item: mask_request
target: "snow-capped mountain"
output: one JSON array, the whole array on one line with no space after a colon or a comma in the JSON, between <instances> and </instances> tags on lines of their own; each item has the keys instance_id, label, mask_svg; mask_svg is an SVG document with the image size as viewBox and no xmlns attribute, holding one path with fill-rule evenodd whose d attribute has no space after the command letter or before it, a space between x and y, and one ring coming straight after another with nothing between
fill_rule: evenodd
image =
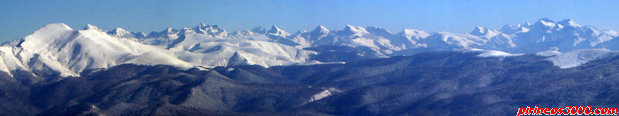
<instances>
[{"instance_id":1,"label":"snow-capped mountain","mask_svg":"<svg viewBox=\"0 0 619 116\"><path fill-rule=\"evenodd\" d=\"M50 24L36 31L23 39L9 42L0 47L2 58L0 65L0 71L11 72L22 70L30 71L40 75L76 76L84 70L112 67L116 65L129 63L151 65L162 64L183 67L207 67L241 65L259 65L265 67L281 65L301 64L311 62L315 63L314 59L332 59L328 61L341 61L336 59L361 59L349 57L366 57L371 58L413 54L433 50L470 50L487 51L479 55L483 57L498 56L513 56L525 53L536 53L549 50L554 50L559 53L568 52L557 56L571 57L571 61L548 60L560 64L559 67L570 67L577 66L597 57L597 55L572 58L569 51L581 49L600 49L617 50L619 41L617 32L610 30L600 30L591 26L581 25L572 20L564 20L557 22L544 18L532 23L527 23L515 25L505 25L499 31L479 26L474 28L470 33L462 33L438 32L430 33L420 30L406 29L398 33L393 33L383 28L346 25L343 30L331 30L323 26L318 26L310 31L299 31L292 34L274 25L269 29L258 27L251 30L243 30L230 33L219 26L215 25L200 24L194 27L178 29L168 28L158 32L145 33L128 31L119 27L108 31L101 29L96 26L88 24L81 30L75 30L64 24ZM315 58L314 54L323 54L315 56L330 58ZM340 53L347 54L347 56L336 56ZM585 50L582 54L590 54Z\"/></svg>"},{"instance_id":2,"label":"snow-capped mountain","mask_svg":"<svg viewBox=\"0 0 619 116\"><path fill-rule=\"evenodd\" d=\"M304 62L309 60L309 55L314 54L314 52L281 44L271 42L254 40L234 39L220 39L205 35L191 32L186 32L177 39L168 44L160 47L164 47L171 51L174 51L179 58L183 60L209 66L227 66L229 58L236 54L240 58L247 60L246 65L260 65L266 67L276 65L285 65Z\"/></svg>"},{"instance_id":3,"label":"snow-capped mountain","mask_svg":"<svg viewBox=\"0 0 619 116\"><path fill-rule=\"evenodd\" d=\"M286 32L286 31L281 29L278 27L274 25L273 25L270 30L265 33L267 35L272 38L285 38L291 35L289 34L291 33Z\"/></svg>"},{"instance_id":4,"label":"snow-capped mountain","mask_svg":"<svg viewBox=\"0 0 619 116\"><path fill-rule=\"evenodd\" d=\"M469 33L434 32L430 33L421 30L409 29L405 29L398 33L392 33L385 29L374 27L364 27L347 25L341 30L330 30L323 26L318 26L310 31L299 31L293 34L287 32L281 28L274 25L269 28L257 27L251 30L241 30L228 34L225 30L218 26L201 24L193 28L175 29L170 28L160 32L153 32L143 37L137 37L141 34L132 34L142 42L147 44L158 45L166 45L172 43L176 39L188 32L202 34L219 39L243 39L273 42L295 47L298 48L303 48L323 46L346 46L351 47L374 54L376 56L385 57L397 55L410 55L421 52L431 50L447 50L477 48L482 49L495 50L518 53L533 53L548 50L557 50L564 52L578 49L591 48L604 48L612 50L619 49L614 41L619 41L615 38L619 37L616 31L608 30L600 30L591 26L581 25L569 19L556 22L543 17L534 23L528 23L513 25L505 25L500 30L490 29L485 27L477 26Z\"/></svg>"},{"instance_id":5,"label":"snow-capped mountain","mask_svg":"<svg viewBox=\"0 0 619 116\"><path fill-rule=\"evenodd\" d=\"M381 28L346 25L343 30L330 30L323 26L318 26L314 29L310 31L300 31L294 34L288 34L279 27L274 26L269 30L259 27L252 30L253 31L246 30L241 33L234 33L232 38L241 38L274 42L280 43L301 48L323 46L347 46L370 52L378 56L386 57L397 55L410 55L424 51L433 50L449 50L475 48L504 51L518 53L533 53L548 50L557 50L564 52L578 49L593 48L604 48L612 50L619 49L616 45L618 40L614 38L619 37L616 31L608 30L600 30L591 26L581 25L569 19L556 22L543 17L534 23L528 23L513 25L505 25L500 30L490 29L485 27L477 26L469 33L434 32L428 33L420 30L410 29L406 29L398 33L393 33Z\"/></svg>"},{"instance_id":6,"label":"snow-capped mountain","mask_svg":"<svg viewBox=\"0 0 619 116\"><path fill-rule=\"evenodd\" d=\"M407 38L405 39L409 41L412 46L408 46L410 47L415 48L425 47L429 47L426 45L428 44L422 43L419 41L422 39L426 38L431 35L430 34L424 31L412 29L404 29L402 32L398 33L398 36L400 36L404 38Z\"/></svg>"},{"instance_id":7,"label":"snow-capped mountain","mask_svg":"<svg viewBox=\"0 0 619 116\"><path fill-rule=\"evenodd\" d=\"M107 68L113 66L126 63L154 65L161 64L183 67L191 67L193 64L180 60L170 52L164 49L148 45L145 45L138 42L127 39L121 39L107 34L93 25L88 25L82 30L75 30L64 24L60 23L56 24L49 24L21 40L3 45L2 51L4 63L0 67L9 73L16 70L23 70L32 71L37 74L50 75L58 74L61 76L77 76L82 71L89 69Z\"/></svg>"},{"instance_id":8,"label":"snow-capped mountain","mask_svg":"<svg viewBox=\"0 0 619 116\"><path fill-rule=\"evenodd\" d=\"M112 30L107 32L109 34L117 37L126 38L142 38L146 37L146 34L141 32L131 32L119 27L117 28L116 28Z\"/></svg>"},{"instance_id":9,"label":"snow-capped mountain","mask_svg":"<svg viewBox=\"0 0 619 116\"><path fill-rule=\"evenodd\" d=\"M47 25L22 39L7 43L0 47L1 60L0 65L0 70L9 73L16 71L31 71L38 75L78 76L83 71L93 69L107 68L126 63L148 65L156 65L161 64L187 68L196 66L209 67L232 65L255 65L266 66L296 64L306 62L313 52L271 42L252 40L228 39L217 39L227 36L226 32L216 26L200 25L193 29L188 28L178 31L167 29L163 32L151 34L147 36L134 36L140 32L130 32L120 28L107 32L93 25L88 24L81 30L75 30L61 23ZM152 41L154 45L143 44ZM156 37L151 40L146 37Z\"/></svg>"},{"instance_id":10,"label":"snow-capped mountain","mask_svg":"<svg viewBox=\"0 0 619 116\"><path fill-rule=\"evenodd\" d=\"M556 49L563 52L579 49L588 48L603 48L614 49L610 47L602 45L601 43L610 44L619 44L619 43L607 42L608 41L617 38L617 33L611 30L602 30L589 26L583 26L578 24L574 21L569 19L557 22L544 18L532 24L525 24L514 26L505 26L502 30L512 33L509 37L513 40L516 45L516 47L509 49L505 49L506 51L521 52L542 51L552 49ZM514 27L512 31L509 27Z\"/></svg>"}]
</instances>

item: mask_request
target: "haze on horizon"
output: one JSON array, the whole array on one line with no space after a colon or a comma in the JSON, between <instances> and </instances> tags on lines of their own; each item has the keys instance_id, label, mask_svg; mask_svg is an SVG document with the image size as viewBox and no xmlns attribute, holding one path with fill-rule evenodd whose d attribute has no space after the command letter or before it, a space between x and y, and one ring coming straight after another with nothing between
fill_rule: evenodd
<instances>
[{"instance_id":1,"label":"haze on horizon","mask_svg":"<svg viewBox=\"0 0 619 116\"><path fill-rule=\"evenodd\" d=\"M619 30L619 9L614 7L619 1L561 1L557 0L537 1L496 1L486 0L464 1L449 0L431 1L342 1L315 0L299 1L276 0L266 1L239 0L223 1L151 1L147 2L111 0L112 1L0 1L0 43L21 38L47 24L63 22L75 29L80 29L86 24L92 24L107 30L117 27L121 27L131 31L147 32L160 31L168 27L177 28L192 27L200 23L219 25L230 32L237 30L250 29L259 26L268 27L272 25L276 25L289 32L295 32L299 30L310 30L319 25L323 25L332 30L342 29L347 24L359 26L374 26L384 28L396 33L406 28L422 30L429 32L446 31L458 33L470 32L475 26L481 26L497 29L506 24L512 25L535 21L545 17L557 21L565 19L572 19L583 25L590 25L602 29Z\"/></svg>"}]
</instances>

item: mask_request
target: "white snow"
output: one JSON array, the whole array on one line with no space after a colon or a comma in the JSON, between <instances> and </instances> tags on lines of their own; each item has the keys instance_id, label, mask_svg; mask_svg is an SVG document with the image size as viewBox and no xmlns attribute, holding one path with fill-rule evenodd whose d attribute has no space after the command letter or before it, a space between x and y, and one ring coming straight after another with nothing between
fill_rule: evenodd
<instances>
[{"instance_id":1,"label":"white snow","mask_svg":"<svg viewBox=\"0 0 619 116\"><path fill-rule=\"evenodd\" d=\"M309 102L313 102L324 98L330 96L332 94L329 90L325 90L321 92L312 96L309 101Z\"/></svg>"},{"instance_id":2,"label":"white snow","mask_svg":"<svg viewBox=\"0 0 619 116\"><path fill-rule=\"evenodd\" d=\"M325 90L324 90L312 96L308 102L312 102L317 101L330 96L334 94L336 94L342 91L335 88L330 88Z\"/></svg>"},{"instance_id":3,"label":"white snow","mask_svg":"<svg viewBox=\"0 0 619 116\"><path fill-rule=\"evenodd\" d=\"M562 21L561 21L558 23L564 26L581 27L581 25L580 25L573 20L569 19L567 19Z\"/></svg>"},{"instance_id":4,"label":"white snow","mask_svg":"<svg viewBox=\"0 0 619 116\"><path fill-rule=\"evenodd\" d=\"M424 31L412 29L404 29L402 33L400 34L403 36L408 39L414 39L419 40L421 38L425 38L429 36L430 36L430 34Z\"/></svg>"},{"instance_id":5,"label":"white snow","mask_svg":"<svg viewBox=\"0 0 619 116\"><path fill-rule=\"evenodd\" d=\"M0 47L6 69L1 67L0 70L12 70L25 69L34 71L39 70L49 70L59 72L61 76L78 76L80 72L88 69L107 68L118 65L128 63L151 65L162 64L183 67L191 67L195 65L178 59L173 53L158 47L143 44L127 39L122 39L108 35L104 32L94 29L95 26L87 25L91 29L83 30L74 30L61 22L56 24L50 24L24 38L23 42L18 45L14 45L8 44Z\"/></svg>"},{"instance_id":6,"label":"white snow","mask_svg":"<svg viewBox=\"0 0 619 116\"><path fill-rule=\"evenodd\" d=\"M536 55L541 56L546 56L546 57L559 55L562 54L562 53L556 50L546 50L548 51L537 52Z\"/></svg>"},{"instance_id":7,"label":"white snow","mask_svg":"<svg viewBox=\"0 0 619 116\"><path fill-rule=\"evenodd\" d=\"M350 33L354 36L362 36L369 33L365 28L358 26L346 25L345 29L342 31L349 33Z\"/></svg>"},{"instance_id":8,"label":"white snow","mask_svg":"<svg viewBox=\"0 0 619 116\"><path fill-rule=\"evenodd\" d=\"M346 64L346 62L323 62L312 60L313 61L308 61L308 62L293 64L296 65L311 65L326 64Z\"/></svg>"},{"instance_id":9,"label":"white snow","mask_svg":"<svg viewBox=\"0 0 619 116\"><path fill-rule=\"evenodd\" d=\"M482 52L476 56L481 57L504 57L517 56L524 55L522 54L514 54L501 51L493 50L488 50L480 49L472 48L474 49L469 49L469 51Z\"/></svg>"},{"instance_id":10,"label":"white snow","mask_svg":"<svg viewBox=\"0 0 619 116\"><path fill-rule=\"evenodd\" d=\"M587 48L613 48L618 37L617 32L610 30L599 30L590 26L582 26L571 20L564 20L557 23L547 19L541 19L534 25L528 23L512 26L506 25L500 31L482 27L477 27L470 33L458 34L446 32L428 33L420 30L406 29L397 34L393 34L387 30L381 28L346 25L343 30L329 30L323 26L318 26L312 31L301 31L291 34L274 25L268 30L254 32L246 30L229 34L223 29L216 25L209 25L201 24L192 28L175 29L169 28L159 32L154 32L147 35L143 33L128 31L119 27L107 33L93 25L87 24L83 30L75 30L62 23L50 24L23 38L23 40L6 43L0 46L0 71L26 70L35 71L53 71L60 72L62 76L76 76L83 70L98 68L106 68L122 64L129 63L150 65L165 64L181 67L209 67L246 64L263 66L320 64L324 63L310 61L310 56L317 53L302 48L326 45L345 46L356 48L369 48L371 54L381 57L388 57L405 50L451 50L480 48L478 57L505 57L523 55L503 52L536 53L536 55L552 57L548 59L562 67L572 67L577 66L598 56L587 53L583 56L564 53L557 51L543 51L553 47L566 51ZM234 54L238 54L237 58L231 59ZM572 58L570 61L559 56Z\"/></svg>"},{"instance_id":11,"label":"white snow","mask_svg":"<svg viewBox=\"0 0 619 116\"><path fill-rule=\"evenodd\" d=\"M569 68L576 67L592 60L594 60L605 56L612 52L612 51L604 49L583 49L579 50L576 50L557 55L553 57L547 58L546 60L552 61L554 65L557 66L561 68Z\"/></svg>"},{"instance_id":12,"label":"white snow","mask_svg":"<svg viewBox=\"0 0 619 116\"><path fill-rule=\"evenodd\" d=\"M481 38L473 35L467 34L456 34L448 32L440 32L436 34L439 34L440 40L446 44L456 46L462 48L473 48L473 47L481 44L484 40ZM427 46L441 46L440 43L438 44L430 44Z\"/></svg>"},{"instance_id":13,"label":"white snow","mask_svg":"<svg viewBox=\"0 0 619 116\"><path fill-rule=\"evenodd\" d=\"M326 34L330 32L325 26L321 25L320 25L313 31L318 32L322 35Z\"/></svg>"},{"instance_id":14,"label":"white snow","mask_svg":"<svg viewBox=\"0 0 619 116\"><path fill-rule=\"evenodd\" d=\"M47 25L30 35L25 37L22 42L13 42L0 46L0 71L9 72L15 70L43 71L47 70L57 72L62 76L79 76L80 72L90 69L108 68L114 66L128 63L146 65L157 65L161 64L175 66L183 68L198 67L205 67L226 66L230 60L231 56L237 52L240 57L236 60L247 60L239 62L251 65L258 65L266 67L278 65L291 65L306 62L311 54L315 54L315 52L271 42L254 40L238 39L223 39L211 35L218 32L224 32L215 26L202 25L195 28L204 32L196 33L192 28L186 28L183 30L184 36L181 41L176 41L169 43L164 42L161 46L148 45L135 41L135 39L128 39L119 37L125 34L131 34L130 32L120 28L115 29L113 33L107 33L89 24L85 28L85 30L75 30L64 24L60 23ZM176 35L175 31L171 29L167 29L163 36ZM176 37L174 40L181 39Z\"/></svg>"},{"instance_id":15,"label":"white snow","mask_svg":"<svg viewBox=\"0 0 619 116\"><path fill-rule=\"evenodd\" d=\"M105 31L101 29L100 29L96 26L90 24L86 24L84 28L82 29L85 30L92 30L101 31Z\"/></svg>"},{"instance_id":16,"label":"white snow","mask_svg":"<svg viewBox=\"0 0 619 116\"><path fill-rule=\"evenodd\" d=\"M233 55L237 53L245 59L249 65L259 65L265 67L280 65L289 65L297 63L306 62L311 54L315 54L315 52L271 42L254 40L238 39L219 39L201 34L186 34L184 40L178 43L174 44L165 45L178 56L181 60L210 67L219 66L225 66Z\"/></svg>"},{"instance_id":17,"label":"white snow","mask_svg":"<svg viewBox=\"0 0 619 116\"><path fill-rule=\"evenodd\" d=\"M285 37L283 38L290 36L290 33L289 33L278 27L274 25L273 25L271 29L272 30L269 30L267 34L273 36L274 36Z\"/></svg>"},{"instance_id":18,"label":"white snow","mask_svg":"<svg viewBox=\"0 0 619 116\"><path fill-rule=\"evenodd\" d=\"M543 20L539 20L540 23L547 27L554 27L557 25L555 23L551 21L546 19L541 19Z\"/></svg>"}]
</instances>

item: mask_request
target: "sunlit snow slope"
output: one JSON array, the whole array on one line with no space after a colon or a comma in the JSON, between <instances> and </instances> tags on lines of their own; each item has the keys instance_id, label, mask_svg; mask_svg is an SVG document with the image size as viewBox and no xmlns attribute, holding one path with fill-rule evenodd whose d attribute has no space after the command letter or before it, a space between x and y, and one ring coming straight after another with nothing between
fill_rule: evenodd
<instances>
[{"instance_id":1,"label":"sunlit snow slope","mask_svg":"<svg viewBox=\"0 0 619 116\"><path fill-rule=\"evenodd\" d=\"M20 40L7 43L0 47L0 54L2 57L0 64L0 71L11 72L17 70L31 71L41 75L52 75L57 74L64 77L69 76L78 76L80 72L90 69L108 68L114 66L127 63L147 65L156 65L160 64L181 67L189 67L200 66L204 67L225 66L228 64L253 64L265 66L291 64L305 62L308 56L312 53L301 49L268 42L256 41L222 40L214 40L199 34L188 36L183 36L183 41L178 41L168 47L156 46L144 44L130 39L126 39L111 35L91 25L87 25L83 30L75 30L66 25L61 23L49 24ZM234 60L230 60L234 56Z\"/></svg>"}]
</instances>

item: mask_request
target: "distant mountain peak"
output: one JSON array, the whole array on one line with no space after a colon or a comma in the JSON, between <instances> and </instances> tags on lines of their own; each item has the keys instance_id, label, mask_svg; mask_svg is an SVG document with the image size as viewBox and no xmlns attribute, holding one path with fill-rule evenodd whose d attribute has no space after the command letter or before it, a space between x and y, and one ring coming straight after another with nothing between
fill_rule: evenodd
<instances>
[{"instance_id":1,"label":"distant mountain peak","mask_svg":"<svg viewBox=\"0 0 619 116\"><path fill-rule=\"evenodd\" d=\"M500 34L502 32L495 30L489 29L484 27L478 26L476 26L470 34L473 35L482 37L491 38L495 36Z\"/></svg>"},{"instance_id":2,"label":"distant mountain peak","mask_svg":"<svg viewBox=\"0 0 619 116\"><path fill-rule=\"evenodd\" d=\"M581 27L581 25L580 25L573 20L571 19L567 19L563 20L557 23L562 25L564 26L579 27Z\"/></svg>"},{"instance_id":3,"label":"distant mountain peak","mask_svg":"<svg viewBox=\"0 0 619 116\"><path fill-rule=\"evenodd\" d=\"M201 23L193 29L195 32L203 34L211 35L213 37L217 37L219 38L227 36L227 33L225 29L221 28L217 25L208 25Z\"/></svg>"},{"instance_id":4,"label":"distant mountain peak","mask_svg":"<svg viewBox=\"0 0 619 116\"><path fill-rule=\"evenodd\" d=\"M519 32L528 32L529 30L530 29L520 24L516 25L505 25L501 28L500 32L507 34L513 34ZM525 25L529 26L530 25L525 23Z\"/></svg>"},{"instance_id":5,"label":"distant mountain peak","mask_svg":"<svg viewBox=\"0 0 619 116\"><path fill-rule=\"evenodd\" d=\"M366 26L366 31L370 32L374 32L387 33L392 33L390 31L384 28L376 27L372 26L368 26L367 28Z\"/></svg>"},{"instance_id":6,"label":"distant mountain peak","mask_svg":"<svg viewBox=\"0 0 619 116\"><path fill-rule=\"evenodd\" d=\"M362 35L368 33L366 29L362 27L350 25L351 24L347 24L344 29L345 30L339 31L342 33L346 35Z\"/></svg>"},{"instance_id":7,"label":"distant mountain peak","mask_svg":"<svg viewBox=\"0 0 619 116\"><path fill-rule=\"evenodd\" d=\"M198 24L195 28L213 28L224 29L222 28L221 28L217 25L209 25L202 23Z\"/></svg>"},{"instance_id":8,"label":"distant mountain peak","mask_svg":"<svg viewBox=\"0 0 619 116\"><path fill-rule=\"evenodd\" d=\"M165 29L161 32L170 33L172 33L176 31L177 31L177 30L170 27L169 27Z\"/></svg>"},{"instance_id":9,"label":"distant mountain peak","mask_svg":"<svg viewBox=\"0 0 619 116\"><path fill-rule=\"evenodd\" d=\"M312 32L313 33L328 33L329 31L325 26L321 25L317 26Z\"/></svg>"},{"instance_id":10,"label":"distant mountain peak","mask_svg":"<svg viewBox=\"0 0 619 116\"><path fill-rule=\"evenodd\" d=\"M291 33L289 33L278 27L276 25L272 25L271 29L268 32L269 35L274 36L284 37L284 38L291 35L289 34Z\"/></svg>"},{"instance_id":11,"label":"distant mountain peak","mask_svg":"<svg viewBox=\"0 0 619 116\"><path fill-rule=\"evenodd\" d=\"M116 28L109 32L108 33L112 35L120 36L124 36L132 33L128 31L119 27Z\"/></svg>"},{"instance_id":12,"label":"distant mountain peak","mask_svg":"<svg viewBox=\"0 0 619 116\"><path fill-rule=\"evenodd\" d=\"M417 38L415 39L425 38L431 35L432 34L430 34L426 32L421 30L411 29L404 29L403 31L398 34L408 39Z\"/></svg>"},{"instance_id":13,"label":"distant mountain peak","mask_svg":"<svg viewBox=\"0 0 619 116\"><path fill-rule=\"evenodd\" d=\"M145 34L141 32L131 32L122 28L118 27L116 28L111 31L107 32L108 34L113 35L118 37L127 38L141 38L146 37L146 34Z\"/></svg>"},{"instance_id":14,"label":"distant mountain peak","mask_svg":"<svg viewBox=\"0 0 619 116\"><path fill-rule=\"evenodd\" d=\"M41 28L42 29L59 29L72 30L72 28L67 25L63 23L51 23L53 24L48 24Z\"/></svg>"},{"instance_id":15,"label":"distant mountain peak","mask_svg":"<svg viewBox=\"0 0 619 116\"><path fill-rule=\"evenodd\" d=\"M272 24L270 31L269 29L269 33L274 33L285 32L285 31L278 27L279 26L273 25Z\"/></svg>"},{"instance_id":16,"label":"distant mountain peak","mask_svg":"<svg viewBox=\"0 0 619 116\"><path fill-rule=\"evenodd\" d=\"M113 31L127 31L128 33L128 31L120 27L118 27L112 30Z\"/></svg>"},{"instance_id":17,"label":"distant mountain peak","mask_svg":"<svg viewBox=\"0 0 619 116\"><path fill-rule=\"evenodd\" d=\"M477 35L483 35L487 33L487 29L485 27L477 26L472 30L474 31L470 32L470 34Z\"/></svg>"},{"instance_id":18,"label":"distant mountain peak","mask_svg":"<svg viewBox=\"0 0 619 116\"><path fill-rule=\"evenodd\" d=\"M556 26L556 23L553 21L547 18L542 18L538 20L534 25L536 25L546 27L551 27L551 28Z\"/></svg>"},{"instance_id":19,"label":"distant mountain peak","mask_svg":"<svg viewBox=\"0 0 619 116\"><path fill-rule=\"evenodd\" d=\"M104 31L100 29L96 26L90 24L86 24L83 29L84 30L91 30Z\"/></svg>"},{"instance_id":20,"label":"distant mountain peak","mask_svg":"<svg viewBox=\"0 0 619 116\"><path fill-rule=\"evenodd\" d=\"M114 32L116 34L125 34L130 33L130 32L122 28L118 27L112 30L112 32Z\"/></svg>"},{"instance_id":21,"label":"distant mountain peak","mask_svg":"<svg viewBox=\"0 0 619 116\"><path fill-rule=\"evenodd\" d=\"M206 27L207 25L203 23L200 23L196 26L201 28L202 27Z\"/></svg>"},{"instance_id":22,"label":"distant mountain peak","mask_svg":"<svg viewBox=\"0 0 619 116\"><path fill-rule=\"evenodd\" d=\"M553 22L554 24L554 21L546 17L545 17L538 19L537 23L538 22Z\"/></svg>"},{"instance_id":23,"label":"distant mountain peak","mask_svg":"<svg viewBox=\"0 0 619 116\"><path fill-rule=\"evenodd\" d=\"M352 26L354 25L347 24L344 29L345 30L352 30L356 29L356 26Z\"/></svg>"}]
</instances>

